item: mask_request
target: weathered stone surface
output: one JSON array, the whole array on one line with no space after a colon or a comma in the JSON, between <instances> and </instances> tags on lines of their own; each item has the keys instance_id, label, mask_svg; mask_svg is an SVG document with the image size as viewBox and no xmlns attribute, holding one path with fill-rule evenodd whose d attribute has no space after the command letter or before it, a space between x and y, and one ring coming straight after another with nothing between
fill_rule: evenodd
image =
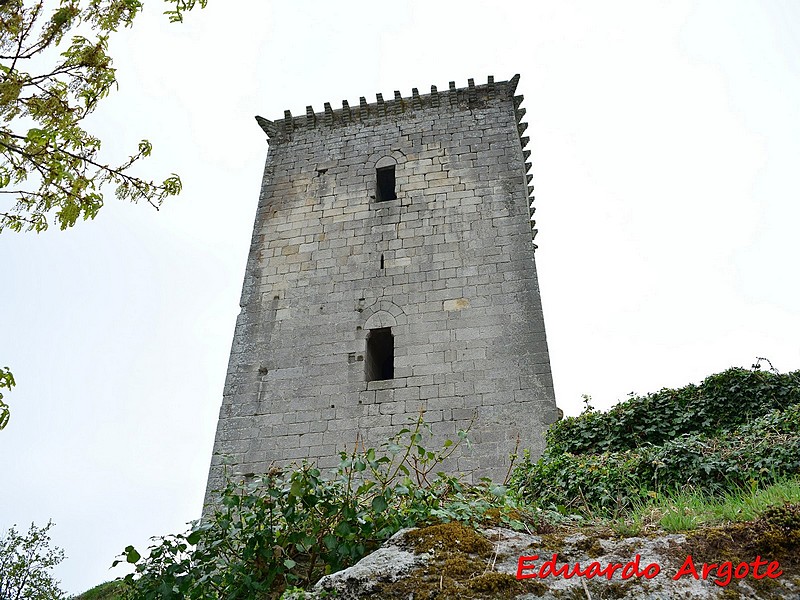
<instances>
[{"instance_id":1,"label":"weathered stone surface","mask_svg":"<svg viewBox=\"0 0 800 600\"><path fill-rule=\"evenodd\" d=\"M339 451L351 450L357 439L376 447L425 408L428 422L449 424L437 428L436 444L472 423L472 451L463 447L447 466L451 471L503 479L518 438L536 457L543 449L543 432L557 417L532 241L527 171L518 126L520 97L513 97L516 81L494 83L425 94L370 104L364 102L317 114L312 109L274 121L258 120L270 142L216 436L208 490L219 487L225 463L232 475L265 472L271 464L311 457L324 467L336 465ZM366 340L369 329L390 327L394 343L393 379L366 381ZM377 169L393 168L395 199L380 201Z\"/></svg>"},{"instance_id":2,"label":"weathered stone surface","mask_svg":"<svg viewBox=\"0 0 800 600\"><path fill-rule=\"evenodd\" d=\"M355 565L342 571L324 577L314 586L317 592L326 592L330 593L335 590L335 598L345 600L353 600L364 597L373 592L377 584L395 581L417 568L424 568L430 559L430 554L426 553L417 554L404 548L404 537L407 530L401 530L385 542L383 546L360 561Z\"/></svg>"}]
</instances>

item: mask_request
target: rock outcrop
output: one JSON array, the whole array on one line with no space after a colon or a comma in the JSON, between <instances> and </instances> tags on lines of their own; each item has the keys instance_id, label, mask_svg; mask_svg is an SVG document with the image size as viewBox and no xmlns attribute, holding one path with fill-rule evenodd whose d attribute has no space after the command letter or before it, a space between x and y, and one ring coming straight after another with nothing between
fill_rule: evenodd
<instances>
[{"instance_id":1,"label":"rock outcrop","mask_svg":"<svg viewBox=\"0 0 800 600\"><path fill-rule=\"evenodd\" d=\"M619 537L609 530L599 529L532 534L496 527L475 531L457 523L402 530L353 567L322 578L311 591L285 598L313 600L334 597L338 600L407 600L506 599L510 600L601 599L671 599L800 598L800 557L794 544L757 522L701 530L693 533L629 537Z\"/></svg>"}]
</instances>

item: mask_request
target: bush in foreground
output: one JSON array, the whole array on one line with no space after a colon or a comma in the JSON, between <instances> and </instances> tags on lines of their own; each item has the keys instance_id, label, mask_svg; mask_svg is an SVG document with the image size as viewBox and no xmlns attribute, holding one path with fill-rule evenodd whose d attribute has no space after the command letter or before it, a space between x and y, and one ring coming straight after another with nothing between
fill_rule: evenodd
<instances>
[{"instance_id":1,"label":"bush in foreground","mask_svg":"<svg viewBox=\"0 0 800 600\"><path fill-rule=\"evenodd\" d=\"M258 479L244 483L229 481L208 517L185 534L164 537L144 556L129 546L122 559L134 565L135 572L124 579L132 599L228 599L276 598L288 586L308 587L324 575L352 565L401 528L436 521L459 521L474 524L482 519L491 508L494 516L511 523L504 488L488 485L471 488L455 477L433 472L465 439L464 431L457 442L447 441L437 453L422 446L425 429L421 416L412 429L404 429L377 452L370 448L345 456L334 475L327 475L308 463L291 470L275 469Z\"/></svg>"}]
</instances>

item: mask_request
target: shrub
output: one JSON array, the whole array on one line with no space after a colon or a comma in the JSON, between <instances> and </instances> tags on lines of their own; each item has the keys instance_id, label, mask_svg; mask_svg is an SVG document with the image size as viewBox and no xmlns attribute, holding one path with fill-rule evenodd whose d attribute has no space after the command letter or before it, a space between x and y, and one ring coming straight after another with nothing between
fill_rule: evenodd
<instances>
[{"instance_id":1,"label":"shrub","mask_svg":"<svg viewBox=\"0 0 800 600\"><path fill-rule=\"evenodd\" d=\"M590 410L577 417L570 417L553 425L547 434L547 451L551 456L565 453L578 454L591 454L629 450L649 445L660 445L681 435L714 435L740 426L775 409L782 409L800 402L800 371L786 374L756 369L731 368L721 373L709 376L699 385L691 384L676 390L665 388L658 392L630 399L615 406L606 413Z\"/></svg>"},{"instance_id":2,"label":"shrub","mask_svg":"<svg viewBox=\"0 0 800 600\"><path fill-rule=\"evenodd\" d=\"M755 370L732 369L706 379L701 386L690 386L630 400L606 413L589 411L551 429L545 454L537 463L527 459L515 470L511 485L526 501L570 509L614 511L631 506L638 499L655 493L695 488L711 494L718 494L735 487L766 483L800 472L800 386L794 374L787 376ZM667 406L669 397L675 402L664 409L667 418L648 412L658 406ZM641 433L634 441L626 442L624 432L633 428ZM684 406L692 418L688 421L677 418ZM697 405L686 407L688 398L697 398ZM667 438L672 429L686 431ZM730 414L719 413L719 406L726 406Z\"/></svg>"},{"instance_id":3,"label":"shrub","mask_svg":"<svg viewBox=\"0 0 800 600\"><path fill-rule=\"evenodd\" d=\"M488 484L476 487L466 486L458 477L433 472L467 437L462 431L457 442L447 441L438 452L428 451L422 444L426 427L421 416L411 429L404 429L381 447L381 451L365 449L343 456L337 472L327 475L310 463L291 469L276 469L249 483L229 481L205 520L194 525L188 533L161 537L145 558L131 546L126 549L123 559L135 566L135 573L125 578L133 599L228 599L275 598L292 586L307 587L326 574L353 564L402 527L435 521L478 522L492 507L507 522L512 522L510 508L505 505L505 489Z\"/></svg>"}]
</instances>

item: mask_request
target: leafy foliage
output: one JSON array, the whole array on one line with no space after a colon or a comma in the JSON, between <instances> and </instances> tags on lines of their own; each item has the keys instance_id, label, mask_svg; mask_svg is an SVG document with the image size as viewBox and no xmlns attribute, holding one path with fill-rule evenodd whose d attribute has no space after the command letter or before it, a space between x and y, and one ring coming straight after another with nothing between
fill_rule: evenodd
<instances>
[{"instance_id":1,"label":"leafy foliage","mask_svg":"<svg viewBox=\"0 0 800 600\"><path fill-rule=\"evenodd\" d=\"M159 184L130 175L129 168L153 151L150 142L142 139L136 152L120 164L112 165L98 158L102 141L82 129L82 122L116 84L116 72L107 51L110 33L131 25L142 8L142 0L60 0L58 8L47 16L43 0L0 0L0 230L40 232L48 228L48 215L54 213L54 220L62 230L73 226L79 218L93 219L103 204L102 187L106 184L116 185L116 197L134 202L144 200L157 209L165 198L179 193L183 184L174 173ZM172 22L183 21L183 14L196 6L205 7L208 0L164 0L173 7L164 12ZM97 36L92 39L76 33L65 50L61 44L69 31L77 29L88 30ZM0 388L14 386L14 379L8 368L0 369ZM0 392L0 430L8 423L9 409ZM34 67L40 71L35 73L24 66Z\"/></svg>"},{"instance_id":2,"label":"leafy foliage","mask_svg":"<svg viewBox=\"0 0 800 600\"><path fill-rule=\"evenodd\" d=\"M49 571L64 559L64 551L56 547L51 548L49 531L53 524L50 522L41 529L32 523L26 535L18 533L15 527L10 528L0 540L0 599L33 600L45 599L50 600L58 600L67 596L58 588L58 583Z\"/></svg>"},{"instance_id":3,"label":"leafy foliage","mask_svg":"<svg viewBox=\"0 0 800 600\"><path fill-rule=\"evenodd\" d=\"M15 384L14 376L7 367L5 368L0 368L0 429L3 429L7 424L10 417L10 410L7 404L3 400L4 395L1 390L4 388L10 390Z\"/></svg>"},{"instance_id":4,"label":"leafy foliage","mask_svg":"<svg viewBox=\"0 0 800 600\"><path fill-rule=\"evenodd\" d=\"M196 6L200 6L201 8L205 8L207 4L207 0L166 0L167 2L176 5L165 12L165 13L169 18L171 22L183 22L183 13L191 10Z\"/></svg>"},{"instance_id":5,"label":"leafy foliage","mask_svg":"<svg viewBox=\"0 0 800 600\"><path fill-rule=\"evenodd\" d=\"M323 575L353 564L402 527L434 521L478 522L491 507L512 523L503 488L486 485L475 489L444 473L432 473L466 438L464 432L456 443L449 441L437 452L423 447L426 427L421 416L413 427L404 429L382 446L381 451L361 448L349 455L343 454L339 468L330 477L309 463L290 470L276 469L249 483L229 482L204 521L195 525L188 533L161 538L145 558L131 546L120 559L134 564L136 573L126 577L133 599L173 598L212 599L276 598L286 587L311 585Z\"/></svg>"},{"instance_id":6,"label":"leafy foliage","mask_svg":"<svg viewBox=\"0 0 800 600\"><path fill-rule=\"evenodd\" d=\"M734 428L774 409L780 409L800 402L800 372L784 374L758 369L731 368L721 373L709 376L699 385L691 384L677 390L663 389L656 393L630 399L615 406L607 412L588 410L578 417L570 417L553 425L547 435L548 453L552 455L564 453L587 454L622 451L649 445L660 445L678 436L700 434L711 435Z\"/></svg>"},{"instance_id":7,"label":"leafy foliage","mask_svg":"<svg viewBox=\"0 0 800 600\"><path fill-rule=\"evenodd\" d=\"M634 398L604 414L590 410L564 424L556 424L548 435L548 448L538 462L527 460L515 471L511 484L526 500L544 505L553 504L569 509L616 511L629 507L638 499L662 492L693 488L712 494L735 488L770 482L800 472L800 382L795 374L782 375L758 370L731 369L706 379L701 386L688 386L679 390L666 390L640 398ZM720 412L715 401L725 406L730 415ZM626 435L632 428L639 433L629 440ZM679 418L683 409L691 416L689 420ZM655 411L654 406L663 407L665 417ZM694 405L687 402L688 398L695 398ZM681 432L668 437L670 431ZM614 423L618 418L625 426Z\"/></svg>"},{"instance_id":8,"label":"leafy foliage","mask_svg":"<svg viewBox=\"0 0 800 600\"><path fill-rule=\"evenodd\" d=\"M144 180L130 174L129 169L141 159L150 155L153 146L143 139L130 157L119 164L108 164L99 158L101 140L84 130L81 122L96 109L99 103L116 85L116 74L108 48L109 35L120 28L130 26L143 7L141 0L62 0L53 12L47 13L42 0L5 0L0 3L0 229L44 231L48 226L48 214L62 230L73 226L79 218L93 219L103 204L102 187L106 184L115 185L117 198L135 202L143 200L158 208L164 199L181 191L181 180L175 173L160 182ZM172 21L182 21L183 13L198 5L204 7L207 0L166 0L172 6L166 13ZM70 31L78 31L69 40L65 39Z\"/></svg>"}]
</instances>

